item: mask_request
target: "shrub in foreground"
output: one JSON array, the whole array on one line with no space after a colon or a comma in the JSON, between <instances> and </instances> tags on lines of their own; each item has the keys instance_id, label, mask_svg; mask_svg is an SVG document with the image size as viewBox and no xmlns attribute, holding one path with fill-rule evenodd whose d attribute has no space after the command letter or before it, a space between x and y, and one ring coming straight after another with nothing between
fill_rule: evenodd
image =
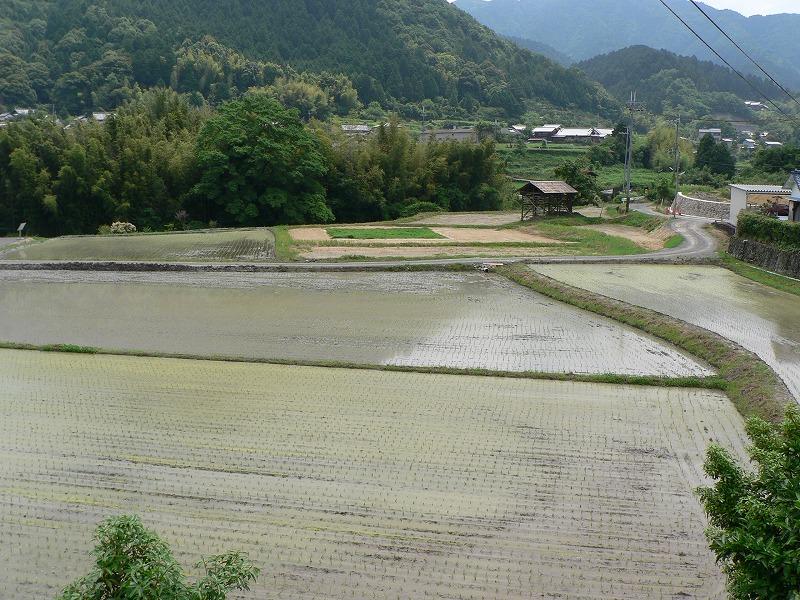
<instances>
[{"instance_id":1,"label":"shrub in foreground","mask_svg":"<svg viewBox=\"0 0 800 600\"><path fill-rule=\"evenodd\" d=\"M716 481L714 487L701 489L697 491L711 522L706 535L728 580L729 597L734 600L797 600L800 596L800 407L789 406L783 424L777 427L755 417L748 422L747 431L753 443L748 452L756 470L752 471L742 468L728 451L715 444L709 448L705 468L706 473Z\"/></svg>"},{"instance_id":2,"label":"shrub in foreground","mask_svg":"<svg viewBox=\"0 0 800 600\"><path fill-rule=\"evenodd\" d=\"M249 590L249 584L257 579L259 572L244 553L232 552L207 559L196 565L205 569L205 576L193 585L188 584L182 569L173 557L168 545L153 532L147 530L137 516L122 516L107 520L98 527L95 538L97 542L93 552L96 560L95 566L89 574L68 586L62 593L60 600L224 600L230 590Z\"/></svg>"}]
</instances>

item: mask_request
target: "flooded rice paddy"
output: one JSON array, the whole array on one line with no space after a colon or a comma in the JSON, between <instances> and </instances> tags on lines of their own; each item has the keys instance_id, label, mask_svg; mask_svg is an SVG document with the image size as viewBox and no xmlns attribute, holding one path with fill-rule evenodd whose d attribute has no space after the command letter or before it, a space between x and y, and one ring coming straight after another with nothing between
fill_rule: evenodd
<instances>
[{"instance_id":1,"label":"flooded rice paddy","mask_svg":"<svg viewBox=\"0 0 800 600\"><path fill-rule=\"evenodd\" d=\"M183 566L228 549L247 550L264 572L252 592L231 598L565 598L723 598L724 581L702 536L705 522L693 489L703 482L700 463L709 440L718 441L742 455L743 421L722 394L709 391L165 359L57 354L0 350L0 540L0 596L5 600L52 598L65 583L89 569L92 531L101 519L121 513L136 513L171 544Z\"/></svg>"},{"instance_id":2,"label":"flooded rice paddy","mask_svg":"<svg viewBox=\"0 0 800 600\"><path fill-rule=\"evenodd\" d=\"M678 350L617 323L553 301L498 277L481 274L428 273L252 274L138 274L0 271L0 341L39 344L75 344L113 350L136 350L161 353L308 361L334 361L348 363L570 373L609 373L678 376L711 374L708 368Z\"/></svg>"},{"instance_id":3,"label":"flooded rice paddy","mask_svg":"<svg viewBox=\"0 0 800 600\"><path fill-rule=\"evenodd\" d=\"M554 265L534 267L536 271L565 283L661 312L712 331L734 341L756 354L773 368L784 381L794 396L800 400L800 299L796 296L767 287L741 277L725 269L708 266L665 266Z\"/></svg>"},{"instance_id":4,"label":"flooded rice paddy","mask_svg":"<svg viewBox=\"0 0 800 600\"><path fill-rule=\"evenodd\" d=\"M141 261L166 261L170 262L191 261L254 261L274 259L274 235L267 229L239 229L228 230L163 234L145 234L121 236L80 236L56 238L4 251L0 247L0 260L60 260L69 261L92 260Z\"/></svg>"}]
</instances>

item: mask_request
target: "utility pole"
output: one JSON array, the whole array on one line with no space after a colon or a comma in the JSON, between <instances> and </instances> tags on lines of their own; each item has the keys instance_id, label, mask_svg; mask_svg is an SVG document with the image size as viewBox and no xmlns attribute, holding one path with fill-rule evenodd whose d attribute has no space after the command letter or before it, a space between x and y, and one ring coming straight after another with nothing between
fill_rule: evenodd
<instances>
[{"instance_id":1,"label":"utility pole","mask_svg":"<svg viewBox=\"0 0 800 600\"><path fill-rule=\"evenodd\" d=\"M629 114L627 133L627 138L625 162L625 180L626 202L626 212L630 212L631 192L631 178L633 142L634 113L644 110L636 100L636 91L630 93L630 100L627 105Z\"/></svg>"},{"instance_id":2,"label":"utility pole","mask_svg":"<svg viewBox=\"0 0 800 600\"><path fill-rule=\"evenodd\" d=\"M675 155L675 185L676 197L679 192L680 178L680 167L681 163L680 146L680 132L681 118L679 114L676 119Z\"/></svg>"}]
</instances>

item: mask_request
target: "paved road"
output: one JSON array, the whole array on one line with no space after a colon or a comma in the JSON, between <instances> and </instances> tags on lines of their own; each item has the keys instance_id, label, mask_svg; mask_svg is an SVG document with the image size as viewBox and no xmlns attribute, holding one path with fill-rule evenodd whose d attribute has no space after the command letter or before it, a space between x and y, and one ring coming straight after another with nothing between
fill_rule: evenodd
<instances>
[{"instance_id":1,"label":"paved road","mask_svg":"<svg viewBox=\"0 0 800 600\"><path fill-rule=\"evenodd\" d=\"M714 220L699 217L679 216L671 219L668 224L675 232L683 236L685 241L680 247L638 255L604 256L496 257L413 260L332 262L211 263L166 263L131 261L0 261L0 269L50 270L147 271L208 271L257 272L282 271L333 271L378 270L407 267L429 267L463 265L468 266L477 266L489 263L571 264L602 263L678 263L704 260L713 257L716 251L716 241L704 228ZM632 209L650 215L660 215L645 204L631 204Z\"/></svg>"}]
</instances>

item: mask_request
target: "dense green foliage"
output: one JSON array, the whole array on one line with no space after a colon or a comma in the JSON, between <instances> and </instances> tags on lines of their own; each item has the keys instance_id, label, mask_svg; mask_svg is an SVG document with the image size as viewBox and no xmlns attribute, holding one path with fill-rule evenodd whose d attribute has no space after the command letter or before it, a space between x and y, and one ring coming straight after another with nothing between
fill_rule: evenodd
<instances>
[{"instance_id":1,"label":"dense green foliage","mask_svg":"<svg viewBox=\"0 0 800 600\"><path fill-rule=\"evenodd\" d=\"M217 112L207 107L193 108L187 99L166 88L140 92L104 123L86 122L66 128L46 117L22 120L0 130L0 234L13 231L25 220L31 233L40 235L89 234L115 221L132 222L141 232L174 227L203 227L212 222L227 225L266 225L315 222L353 222L394 218L434 207L443 210L489 210L501 207L505 183L493 143L417 143L406 130L393 121L366 139L346 137L337 129L318 122L311 126L303 124L297 111L278 104L270 87L255 89L238 99L223 103Z\"/></svg>"},{"instance_id":2,"label":"dense green foliage","mask_svg":"<svg viewBox=\"0 0 800 600\"><path fill-rule=\"evenodd\" d=\"M738 236L772 244L785 249L800 250L800 223L783 221L764 215L748 212L741 212L738 218L737 231Z\"/></svg>"},{"instance_id":3,"label":"dense green foliage","mask_svg":"<svg viewBox=\"0 0 800 600\"><path fill-rule=\"evenodd\" d=\"M62 593L59 600L224 600L230 590L249 590L249 584L257 579L260 571L253 565L245 554L233 552L205 559L196 566L204 569L206 575L195 584L188 584L182 568L173 557L168 545L155 534L144 527L138 517L121 516L107 520L98 527L96 534L97 543L93 551L96 561L95 566L89 574L70 585Z\"/></svg>"},{"instance_id":4,"label":"dense green foliage","mask_svg":"<svg viewBox=\"0 0 800 600\"><path fill-rule=\"evenodd\" d=\"M482 110L493 116L522 114L530 100L596 112L614 111L615 102L598 86L580 74L504 40L442 0L353 0L343 3L320 0L233 0L222 4L214 0L154 0L9 0L0 11L0 105L52 104L59 114L79 114L95 108L111 109L132 96L134 88L170 85L178 91L193 92L213 102L230 99L252 86L278 85L289 96L319 96L318 90L301 89L298 80L322 89L329 102L312 102L335 107L339 113L354 107L359 97L364 106L376 101L386 108L417 114L424 101L452 115L473 115Z\"/></svg>"},{"instance_id":5,"label":"dense green foliage","mask_svg":"<svg viewBox=\"0 0 800 600\"><path fill-rule=\"evenodd\" d=\"M753 443L748 452L756 470L752 472L739 465L734 457L724 448L715 444L708 449L705 472L716 481L714 487L699 490L699 494L710 520L707 536L711 547L728 578L728 589L731 600L793 600L797 598L800 588L800 474L800 410L793 406L788 408L780 428L755 417L748 422L747 431Z\"/></svg>"},{"instance_id":6,"label":"dense green foliage","mask_svg":"<svg viewBox=\"0 0 800 600\"><path fill-rule=\"evenodd\" d=\"M699 170L707 170L713 174L721 175L731 178L735 175L735 161L726 143L717 143L711 135L705 135L700 141L698 145L695 157L695 167Z\"/></svg>"},{"instance_id":7,"label":"dense green foliage","mask_svg":"<svg viewBox=\"0 0 800 600\"><path fill-rule=\"evenodd\" d=\"M577 160L573 161L566 161L555 169L555 175L578 191L578 201L587 203L596 201L600 190L597 181L597 176L594 172L590 163L586 160Z\"/></svg>"},{"instance_id":8,"label":"dense green foliage","mask_svg":"<svg viewBox=\"0 0 800 600\"><path fill-rule=\"evenodd\" d=\"M215 214L219 215L221 224L242 226L270 224L326 223L334 220L334 215L326 204L323 182L327 169L317 137L304 126L295 110L287 109L264 93L249 93L241 99L223 104L218 114L207 121L200 132L197 144L197 162L201 175L192 195L197 198L202 219L207 221ZM211 209L210 203L216 204L220 210Z\"/></svg>"},{"instance_id":9,"label":"dense green foliage","mask_svg":"<svg viewBox=\"0 0 800 600\"><path fill-rule=\"evenodd\" d=\"M636 90L639 99L655 114L680 114L686 118L696 118L719 113L752 117L751 111L745 107L743 100L751 99L755 93L751 87L728 68L692 57L680 56L664 50L657 50L644 46L635 46L596 57L578 64L577 67L593 79L601 83L616 97L622 101L627 101L631 90ZM780 97L781 91L770 82L751 76L752 84L774 97Z\"/></svg>"},{"instance_id":10,"label":"dense green foliage","mask_svg":"<svg viewBox=\"0 0 800 600\"><path fill-rule=\"evenodd\" d=\"M755 168L772 173L778 173L785 175L796 169L800 168L800 147L789 145L779 147L763 149L758 151L752 161Z\"/></svg>"}]
</instances>

